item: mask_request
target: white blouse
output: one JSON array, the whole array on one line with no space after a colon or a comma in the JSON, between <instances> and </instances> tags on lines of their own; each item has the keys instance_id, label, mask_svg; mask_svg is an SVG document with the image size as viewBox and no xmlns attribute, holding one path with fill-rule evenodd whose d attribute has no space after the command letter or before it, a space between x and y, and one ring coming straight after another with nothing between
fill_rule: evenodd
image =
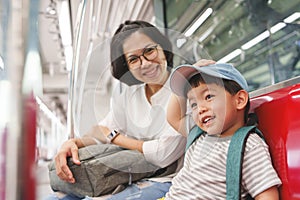
<instances>
[{"instance_id":1,"label":"white blouse","mask_svg":"<svg viewBox=\"0 0 300 200\"><path fill-rule=\"evenodd\" d=\"M169 82L168 80L161 89L150 98L151 104L148 101L146 97L145 84L130 86L121 83L117 85L113 92L111 102L111 108L109 114L98 124L106 126L112 130L116 128L120 133L133 138L146 141L143 144L143 152L146 160L160 167L165 167L177 160L183 155L186 142L186 138L181 135L169 125L166 119L166 114L168 102L171 95L171 91L169 87Z\"/></svg>"}]
</instances>

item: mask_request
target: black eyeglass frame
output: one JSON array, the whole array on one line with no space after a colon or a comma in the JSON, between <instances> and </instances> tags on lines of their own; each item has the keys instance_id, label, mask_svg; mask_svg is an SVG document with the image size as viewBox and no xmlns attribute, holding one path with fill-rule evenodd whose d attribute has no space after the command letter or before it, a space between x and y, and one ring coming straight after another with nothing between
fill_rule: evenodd
<instances>
[{"instance_id":1,"label":"black eyeglass frame","mask_svg":"<svg viewBox=\"0 0 300 200\"><path fill-rule=\"evenodd\" d=\"M155 45L154 45L144 48L144 49L141 55L137 56L138 55L134 55L130 56L130 59L125 59L127 60L127 64L130 70L131 69L135 69L139 68L142 64L141 56L142 57L144 57L147 61L151 61L155 59L156 57L157 59L158 53L158 44ZM152 58L149 59L147 55L147 51L148 52L152 51L153 49L156 53L156 55ZM137 59L141 62L133 63L129 63L134 59ZM149 57L151 55L150 53Z\"/></svg>"}]
</instances>

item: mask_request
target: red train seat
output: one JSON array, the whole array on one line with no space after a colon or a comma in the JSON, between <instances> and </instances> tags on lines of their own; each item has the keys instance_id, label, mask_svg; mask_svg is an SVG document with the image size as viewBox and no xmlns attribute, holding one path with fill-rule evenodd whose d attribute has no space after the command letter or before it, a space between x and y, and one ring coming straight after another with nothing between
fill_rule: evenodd
<instances>
[{"instance_id":1,"label":"red train seat","mask_svg":"<svg viewBox=\"0 0 300 200\"><path fill-rule=\"evenodd\" d=\"M268 89L257 91L250 93L251 107L250 111L257 114L259 122L258 127L263 133L270 148L270 152L272 157L274 166L278 173L283 183L280 189L280 195L282 200L300 200L300 83L299 79L294 79L289 86L283 86L287 84L280 84L284 88L276 89L274 90L275 85L269 87L273 89L271 92L266 92Z\"/></svg>"}]
</instances>

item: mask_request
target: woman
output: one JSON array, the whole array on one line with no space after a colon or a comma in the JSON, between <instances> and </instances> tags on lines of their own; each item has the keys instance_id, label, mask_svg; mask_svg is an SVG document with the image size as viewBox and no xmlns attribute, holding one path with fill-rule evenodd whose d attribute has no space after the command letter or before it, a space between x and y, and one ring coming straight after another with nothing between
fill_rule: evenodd
<instances>
[{"instance_id":1,"label":"woman","mask_svg":"<svg viewBox=\"0 0 300 200\"><path fill-rule=\"evenodd\" d=\"M142 21L128 21L120 25L113 37L111 43L111 53L112 73L114 77L124 83L121 88L119 88L113 92L111 110L105 118L94 128L92 132L80 138L71 139L65 142L60 149L55 158L57 174L61 179L71 183L76 181L66 163L66 158L71 155L75 164L80 164L78 157L78 148L93 144L98 141L105 143L108 141L114 144L127 149L137 150L144 154L147 161L162 168L168 166L178 160L178 171L181 167L181 160L186 142L185 138L175 131L166 121L166 113L167 103L171 94L168 81L173 64L173 56L171 42L159 30L149 23ZM131 199L156 199L165 195L171 184L171 179L175 174L166 177L149 179L129 186L123 191L109 197L109 199L126 199L127 196ZM64 199L71 199L68 195Z\"/></svg>"}]
</instances>

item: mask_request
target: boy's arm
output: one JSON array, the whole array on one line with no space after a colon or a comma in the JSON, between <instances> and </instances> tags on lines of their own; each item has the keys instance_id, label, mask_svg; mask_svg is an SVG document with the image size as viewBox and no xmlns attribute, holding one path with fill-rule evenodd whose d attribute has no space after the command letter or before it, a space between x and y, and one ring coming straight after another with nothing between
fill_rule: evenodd
<instances>
[{"instance_id":1,"label":"boy's arm","mask_svg":"<svg viewBox=\"0 0 300 200\"><path fill-rule=\"evenodd\" d=\"M170 98L170 99L167 110L167 120L168 122L173 128L184 136L186 137L187 136L186 123L186 98L177 96L178 95L172 94Z\"/></svg>"},{"instance_id":2,"label":"boy's arm","mask_svg":"<svg viewBox=\"0 0 300 200\"><path fill-rule=\"evenodd\" d=\"M255 198L255 200L279 200L279 194L277 186L274 186L270 188L257 195Z\"/></svg>"}]
</instances>

